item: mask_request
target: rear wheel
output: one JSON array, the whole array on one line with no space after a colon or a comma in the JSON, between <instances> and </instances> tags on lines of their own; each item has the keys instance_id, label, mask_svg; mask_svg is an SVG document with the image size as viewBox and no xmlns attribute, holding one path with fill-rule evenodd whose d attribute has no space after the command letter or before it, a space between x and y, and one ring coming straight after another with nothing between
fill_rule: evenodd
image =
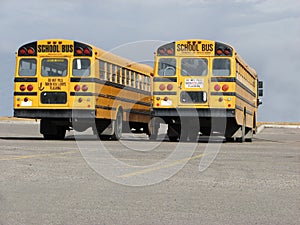
<instances>
[{"instance_id":1,"label":"rear wheel","mask_svg":"<svg viewBox=\"0 0 300 225\"><path fill-rule=\"evenodd\" d=\"M120 139L122 135L123 123L123 119L122 110L118 110L116 118L114 125L114 134L112 135L112 139L114 140L118 140Z\"/></svg>"},{"instance_id":2,"label":"rear wheel","mask_svg":"<svg viewBox=\"0 0 300 225\"><path fill-rule=\"evenodd\" d=\"M169 139L171 142L175 142L178 141L178 140L180 136L181 131L180 129L180 125L175 123L171 123L173 124L168 124L168 126L167 135Z\"/></svg>"},{"instance_id":3,"label":"rear wheel","mask_svg":"<svg viewBox=\"0 0 300 225\"><path fill-rule=\"evenodd\" d=\"M246 115L244 112L243 124L241 128L242 129L242 133L241 137L236 138L236 141L242 143L245 141L246 126Z\"/></svg>"},{"instance_id":4,"label":"rear wheel","mask_svg":"<svg viewBox=\"0 0 300 225\"><path fill-rule=\"evenodd\" d=\"M40 132L46 140L63 140L65 137L66 132L67 128L66 126L59 126L54 122L50 119L41 119L40 126Z\"/></svg>"}]
</instances>

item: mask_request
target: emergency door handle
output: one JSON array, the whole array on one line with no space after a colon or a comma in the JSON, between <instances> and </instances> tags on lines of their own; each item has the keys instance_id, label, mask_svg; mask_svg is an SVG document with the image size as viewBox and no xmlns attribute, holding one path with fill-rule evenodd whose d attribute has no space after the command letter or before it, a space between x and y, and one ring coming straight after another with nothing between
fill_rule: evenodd
<instances>
[{"instance_id":1,"label":"emergency door handle","mask_svg":"<svg viewBox=\"0 0 300 225\"><path fill-rule=\"evenodd\" d=\"M181 91L182 87L182 82L180 82L179 88Z\"/></svg>"}]
</instances>

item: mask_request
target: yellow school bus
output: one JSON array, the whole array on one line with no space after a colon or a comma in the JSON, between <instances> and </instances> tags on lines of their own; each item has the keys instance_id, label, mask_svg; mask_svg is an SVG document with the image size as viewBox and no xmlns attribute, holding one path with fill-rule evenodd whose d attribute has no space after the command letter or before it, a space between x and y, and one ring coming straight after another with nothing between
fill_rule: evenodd
<instances>
[{"instance_id":1,"label":"yellow school bus","mask_svg":"<svg viewBox=\"0 0 300 225\"><path fill-rule=\"evenodd\" d=\"M91 126L101 139L111 139L118 140L125 131L132 130L149 134L148 124L151 118L151 101L153 68L147 65L134 62L103 50L92 45L72 40L50 39L52 40L40 40L22 45L16 53L16 66L14 82L14 116L22 118L33 118L40 119L40 131L45 139L64 139L67 130L73 129L77 131L84 131Z\"/></svg>"},{"instance_id":2,"label":"yellow school bus","mask_svg":"<svg viewBox=\"0 0 300 225\"><path fill-rule=\"evenodd\" d=\"M258 106L261 102L258 96L262 95L262 82L258 81L257 73L238 55L233 47L227 44L210 40L180 40L165 44L159 47L156 52L153 85L153 114L154 118L153 133L152 138L156 136L161 121L168 125L167 135L171 141L185 140L188 139L195 140L199 134L201 135L222 134L227 140L246 141L251 141L253 134L256 130L256 122Z\"/></svg>"}]
</instances>

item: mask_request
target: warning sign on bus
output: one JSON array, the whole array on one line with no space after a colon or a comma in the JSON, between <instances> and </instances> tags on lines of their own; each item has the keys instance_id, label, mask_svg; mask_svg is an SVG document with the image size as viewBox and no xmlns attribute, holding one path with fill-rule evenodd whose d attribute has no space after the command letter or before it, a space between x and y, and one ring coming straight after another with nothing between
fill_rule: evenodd
<instances>
[{"instance_id":1,"label":"warning sign on bus","mask_svg":"<svg viewBox=\"0 0 300 225\"><path fill-rule=\"evenodd\" d=\"M204 86L204 81L203 79L193 78L186 78L185 81L185 88L203 88Z\"/></svg>"}]
</instances>

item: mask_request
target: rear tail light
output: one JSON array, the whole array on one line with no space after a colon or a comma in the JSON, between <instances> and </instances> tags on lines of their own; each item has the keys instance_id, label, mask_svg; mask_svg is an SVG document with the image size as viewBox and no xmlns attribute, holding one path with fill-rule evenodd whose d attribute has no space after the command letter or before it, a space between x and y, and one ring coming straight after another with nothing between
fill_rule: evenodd
<instances>
[{"instance_id":1,"label":"rear tail light","mask_svg":"<svg viewBox=\"0 0 300 225\"><path fill-rule=\"evenodd\" d=\"M169 91L173 89L173 85L172 84L168 84L167 86L167 90L169 90Z\"/></svg>"},{"instance_id":2,"label":"rear tail light","mask_svg":"<svg viewBox=\"0 0 300 225\"><path fill-rule=\"evenodd\" d=\"M164 88L166 88L164 84L160 84L159 89L162 91L166 89Z\"/></svg>"},{"instance_id":3,"label":"rear tail light","mask_svg":"<svg viewBox=\"0 0 300 225\"><path fill-rule=\"evenodd\" d=\"M81 88L80 85L78 85L78 84L74 86L74 91L80 91Z\"/></svg>"},{"instance_id":4,"label":"rear tail light","mask_svg":"<svg viewBox=\"0 0 300 225\"><path fill-rule=\"evenodd\" d=\"M28 97L25 97L24 100L24 102L28 102L29 98L28 100Z\"/></svg>"},{"instance_id":5,"label":"rear tail light","mask_svg":"<svg viewBox=\"0 0 300 225\"><path fill-rule=\"evenodd\" d=\"M215 91L219 91L221 88L222 87L218 84L217 83L214 87L214 88Z\"/></svg>"},{"instance_id":6,"label":"rear tail light","mask_svg":"<svg viewBox=\"0 0 300 225\"><path fill-rule=\"evenodd\" d=\"M81 89L81 90L85 92L86 91L88 90L88 86L87 85L83 85Z\"/></svg>"},{"instance_id":7,"label":"rear tail light","mask_svg":"<svg viewBox=\"0 0 300 225\"><path fill-rule=\"evenodd\" d=\"M27 89L30 93L33 89L33 85L29 84L27 87Z\"/></svg>"},{"instance_id":8,"label":"rear tail light","mask_svg":"<svg viewBox=\"0 0 300 225\"><path fill-rule=\"evenodd\" d=\"M25 91L26 90L26 86L22 84L21 86L20 84L20 91Z\"/></svg>"},{"instance_id":9,"label":"rear tail light","mask_svg":"<svg viewBox=\"0 0 300 225\"><path fill-rule=\"evenodd\" d=\"M226 84L225 84L222 86L222 90L226 92L227 90L228 92L229 86Z\"/></svg>"}]
</instances>

